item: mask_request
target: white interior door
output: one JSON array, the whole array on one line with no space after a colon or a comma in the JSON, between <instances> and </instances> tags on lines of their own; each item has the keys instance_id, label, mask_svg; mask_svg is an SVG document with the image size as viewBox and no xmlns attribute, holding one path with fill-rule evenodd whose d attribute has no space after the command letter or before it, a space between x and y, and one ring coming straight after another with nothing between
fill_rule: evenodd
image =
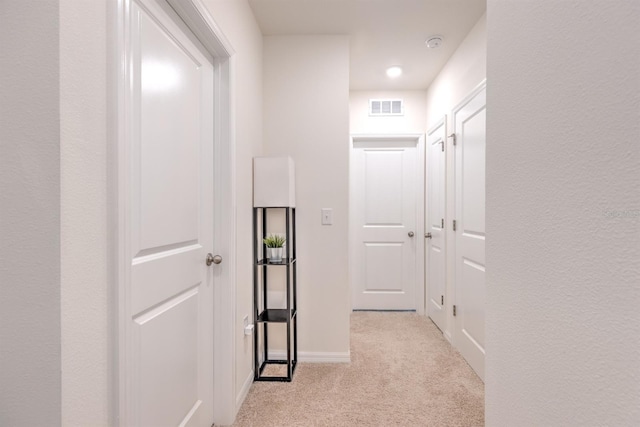
<instances>
[{"instance_id":1,"label":"white interior door","mask_svg":"<svg viewBox=\"0 0 640 427\"><path fill-rule=\"evenodd\" d=\"M421 238L416 233L416 194L418 175L418 157L417 140L389 140L354 141L352 156L352 200L354 236L353 285L353 309L401 310L416 310L419 303L416 297L416 241Z\"/></svg>"},{"instance_id":2,"label":"white interior door","mask_svg":"<svg viewBox=\"0 0 640 427\"><path fill-rule=\"evenodd\" d=\"M456 327L455 340L456 346L479 376L484 380L485 338L485 162L486 140L486 90L484 84L455 111L453 118L456 138L455 185L456 198L455 267L456 313L455 322Z\"/></svg>"},{"instance_id":3,"label":"white interior door","mask_svg":"<svg viewBox=\"0 0 640 427\"><path fill-rule=\"evenodd\" d=\"M128 105L133 118L128 147L130 158L127 190L131 206L128 221L128 249L130 265L129 298L127 312L126 411L126 425L147 426L192 426L211 427L213 420L213 267L206 266L205 260L213 245L213 167L213 107L213 72L212 59L164 0L135 0L130 9L130 28L131 82Z\"/></svg>"},{"instance_id":4,"label":"white interior door","mask_svg":"<svg viewBox=\"0 0 640 427\"><path fill-rule=\"evenodd\" d=\"M427 213L426 240L427 270L426 271L428 292L427 311L428 315L443 332L446 326L445 289L446 254L445 249L445 157L446 135L446 117L427 134L427 205L426 209Z\"/></svg>"}]
</instances>

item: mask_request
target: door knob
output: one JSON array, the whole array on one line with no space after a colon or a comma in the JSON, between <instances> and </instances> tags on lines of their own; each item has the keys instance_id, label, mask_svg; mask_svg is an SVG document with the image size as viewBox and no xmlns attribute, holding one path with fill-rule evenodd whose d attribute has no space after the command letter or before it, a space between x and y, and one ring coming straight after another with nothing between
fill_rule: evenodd
<instances>
[{"instance_id":1,"label":"door knob","mask_svg":"<svg viewBox=\"0 0 640 427\"><path fill-rule=\"evenodd\" d=\"M409 231L411 232L408 232L408 236L410 237L414 237L414 235L415 235L413 231Z\"/></svg>"},{"instance_id":2,"label":"door knob","mask_svg":"<svg viewBox=\"0 0 640 427\"><path fill-rule=\"evenodd\" d=\"M425 233L425 238L430 239L432 238L432 234L429 232L427 233Z\"/></svg>"},{"instance_id":3,"label":"door knob","mask_svg":"<svg viewBox=\"0 0 640 427\"><path fill-rule=\"evenodd\" d=\"M216 255L214 256L210 253L208 253L206 259L206 264L207 266L211 266L211 264L216 264L216 265L221 263L223 259L222 258L220 255Z\"/></svg>"}]
</instances>

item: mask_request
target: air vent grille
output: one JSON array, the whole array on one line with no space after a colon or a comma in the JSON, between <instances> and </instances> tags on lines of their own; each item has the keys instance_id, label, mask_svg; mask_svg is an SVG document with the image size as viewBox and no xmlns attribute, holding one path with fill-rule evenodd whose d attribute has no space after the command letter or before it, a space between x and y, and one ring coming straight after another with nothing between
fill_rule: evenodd
<instances>
[{"instance_id":1,"label":"air vent grille","mask_svg":"<svg viewBox=\"0 0 640 427\"><path fill-rule=\"evenodd\" d=\"M374 116L400 115L404 115L403 100L399 99L369 99L369 115Z\"/></svg>"}]
</instances>

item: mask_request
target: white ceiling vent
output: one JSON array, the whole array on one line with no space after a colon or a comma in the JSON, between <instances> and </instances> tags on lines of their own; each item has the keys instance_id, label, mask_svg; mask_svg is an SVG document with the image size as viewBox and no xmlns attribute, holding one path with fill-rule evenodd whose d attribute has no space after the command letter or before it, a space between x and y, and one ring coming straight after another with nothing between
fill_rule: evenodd
<instances>
[{"instance_id":1,"label":"white ceiling vent","mask_svg":"<svg viewBox=\"0 0 640 427\"><path fill-rule=\"evenodd\" d=\"M403 115L404 113L403 100L399 99L369 99L369 116Z\"/></svg>"}]
</instances>

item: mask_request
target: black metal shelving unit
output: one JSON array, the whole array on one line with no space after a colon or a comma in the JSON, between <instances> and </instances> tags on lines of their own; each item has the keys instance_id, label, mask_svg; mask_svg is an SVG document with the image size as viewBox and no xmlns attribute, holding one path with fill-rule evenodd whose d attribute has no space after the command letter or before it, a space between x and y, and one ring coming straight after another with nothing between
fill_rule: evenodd
<instances>
[{"instance_id":1,"label":"black metal shelving unit","mask_svg":"<svg viewBox=\"0 0 640 427\"><path fill-rule=\"evenodd\" d=\"M253 244L254 262L253 282L254 286L254 381L271 381L290 382L296 369L297 361L297 273L296 250L296 226L295 207L254 207L253 216L254 246ZM268 211L284 210L285 222L286 254L281 262L269 262L266 257L266 247L262 241L268 235L267 225ZM269 308L267 297L269 270L276 268L286 268L286 308ZM269 356L269 328L270 324L286 324L287 355L286 359L274 359ZM286 376L273 376L263 375L265 368L269 365L286 365Z\"/></svg>"}]
</instances>

